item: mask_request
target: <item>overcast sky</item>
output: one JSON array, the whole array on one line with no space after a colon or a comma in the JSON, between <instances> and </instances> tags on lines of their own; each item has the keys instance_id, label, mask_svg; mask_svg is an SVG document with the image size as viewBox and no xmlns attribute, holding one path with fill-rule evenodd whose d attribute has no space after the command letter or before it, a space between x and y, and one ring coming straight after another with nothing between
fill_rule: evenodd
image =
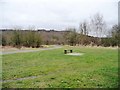
<instances>
[{"instance_id":1,"label":"overcast sky","mask_svg":"<svg viewBox=\"0 0 120 90\"><path fill-rule=\"evenodd\" d=\"M69 27L74 27L78 28L80 22L87 20L96 13L98 13L98 12L103 15L104 19L107 23L110 26L114 24L117 24L118 20L118 1L120 0L0 0L0 28L12 28L18 26L22 26L23 28L27 28L30 26L35 26L36 28L53 29L62 30Z\"/></svg>"}]
</instances>

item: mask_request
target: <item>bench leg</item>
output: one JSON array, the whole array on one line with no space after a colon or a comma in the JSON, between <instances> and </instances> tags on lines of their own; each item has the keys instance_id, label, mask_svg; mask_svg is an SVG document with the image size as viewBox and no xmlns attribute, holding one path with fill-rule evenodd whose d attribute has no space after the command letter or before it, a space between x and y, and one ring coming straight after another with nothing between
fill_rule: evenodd
<instances>
[{"instance_id":1,"label":"bench leg","mask_svg":"<svg viewBox=\"0 0 120 90\"><path fill-rule=\"evenodd\" d=\"M70 54L71 53L74 51L70 50Z\"/></svg>"},{"instance_id":2,"label":"bench leg","mask_svg":"<svg viewBox=\"0 0 120 90\"><path fill-rule=\"evenodd\" d=\"M67 54L67 50L64 50L64 54Z\"/></svg>"}]
</instances>

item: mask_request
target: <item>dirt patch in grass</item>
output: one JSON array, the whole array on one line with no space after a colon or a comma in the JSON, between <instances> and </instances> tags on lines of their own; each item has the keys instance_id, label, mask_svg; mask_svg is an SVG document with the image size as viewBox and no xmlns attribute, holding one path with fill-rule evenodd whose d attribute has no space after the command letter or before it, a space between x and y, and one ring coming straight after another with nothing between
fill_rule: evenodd
<instances>
[{"instance_id":1,"label":"dirt patch in grass","mask_svg":"<svg viewBox=\"0 0 120 90\"><path fill-rule=\"evenodd\" d=\"M78 56L80 56L84 54L82 53L69 53L65 55L67 55Z\"/></svg>"}]
</instances>

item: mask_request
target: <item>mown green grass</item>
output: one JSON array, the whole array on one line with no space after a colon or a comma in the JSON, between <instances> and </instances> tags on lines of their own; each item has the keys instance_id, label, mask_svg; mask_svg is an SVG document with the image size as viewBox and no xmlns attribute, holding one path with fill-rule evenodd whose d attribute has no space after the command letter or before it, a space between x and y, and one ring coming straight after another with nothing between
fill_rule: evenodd
<instances>
[{"instance_id":1,"label":"mown green grass","mask_svg":"<svg viewBox=\"0 0 120 90\"><path fill-rule=\"evenodd\" d=\"M64 48L52 50L24 53L20 53L8 55L3 55L2 59L3 59L2 63L3 71L3 80L12 80L14 79L27 77L34 76L38 76L37 78L11 82L4 82L2 86L3 86L3 88L7 87L12 88L39 88L37 87L43 88L47 88L51 87L56 88L114 88L118 87L118 54L117 49L96 48L81 47L64 47ZM73 49L73 52L85 53L81 56L74 56L64 55L63 50L67 48L69 49Z\"/></svg>"}]
</instances>

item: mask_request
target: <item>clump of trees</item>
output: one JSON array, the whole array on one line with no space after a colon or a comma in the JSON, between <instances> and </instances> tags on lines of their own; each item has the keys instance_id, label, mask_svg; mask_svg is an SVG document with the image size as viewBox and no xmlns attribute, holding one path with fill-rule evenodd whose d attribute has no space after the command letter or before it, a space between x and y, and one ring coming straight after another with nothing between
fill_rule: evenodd
<instances>
[{"instance_id":1,"label":"clump of trees","mask_svg":"<svg viewBox=\"0 0 120 90\"><path fill-rule=\"evenodd\" d=\"M116 25L115 24L112 28L111 32L110 33L109 37L103 38L102 39L102 46L120 46L120 26Z\"/></svg>"},{"instance_id":2,"label":"clump of trees","mask_svg":"<svg viewBox=\"0 0 120 90\"><path fill-rule=\"evenodd\" d=\"M91 46L96 45L98 46L101 45L101 38L98 37L102 34L103 30L104 32L105 23L103 19L103 16L97 13L97 14L93 16L95 17L92 17L90 21L85 21L80 23L78 32L76 32L76 29L69 28L69 33L64 36L68 37L65 39L68 41L72 41L72 44L69 45L77 45L75 44L82 45L86 45L84 46L89 45L93 45ZM93 38L92 36L89 36L90 31L91 32L95 32L96 36L96 37Z\"/></svg>"},{"instance_id":3,"label":"clump of trees","mask_svg":"<svg viewBox=\"0 0 120 90\"><path fill-rule=\"evenodd\" d=\"M87 45L90 44L90 39L89 41L90 37L88 35L89 29L89 25L87 21L83 21L85 22L80 23L79 30L80 33L78 37L79 37L78 40L79 44L83 45Z\"/></svg>"},{"instance_id":4,"label":"clump of trees","mask_svg":"<svg viewBox=\"0 0 120 90\"><path fill-rule=\"evenodd\" d=\"M32 48L36 47L37 48L41 46L42 42L41 35L38 33L34 31L24 31L24 32L21 30L14 30L13 32L12 30L10 37L9 38L9 42L8 39L7 34L3 34L2 37L2 46L4 46L9 45L14 47L21 48L22 46L29 47L34 47Z\"/></svg>"},{"instance_id":5,"label":"clump of trees","mask_svg":"<svg viewBox=\"0 0 120 90\"><path fill-rule=\"evenodd\" d=\"M72 46L77 44L77 34L79 33L77 33L75 28L68 28L64 35L65 39L67 43L68 44Z\"/></svg>"},{"instance_id":6,"label":"clump of trees","mask_svg":"<svg viewBox=\"0 0 120 90\"><path fill-rule=\"evenodd\" d=\"M81 23L80 23L79 27L80 26L78 31L80 32L76 32L76 29L74 28L70 28L65 31L69 31L65 33L65 38L66 42L69 42L66 44L72 45L72 46L77 44L80 45L90 45L95 46L93 45L102 46L106 46L104 47L113 46L119 46L120 44L120 26L116 25L115 24L110 32L110 35L106 37L103 37L103 34L104 36L107 32L108 34L107 30L107 26L105 21L104 20L103 16L98 13L96 14L92 17L90 21L85 21ZM92 31L93 34L93 31L96 37L90 36L89 36Z\"/></svg>"}]
</instances>

